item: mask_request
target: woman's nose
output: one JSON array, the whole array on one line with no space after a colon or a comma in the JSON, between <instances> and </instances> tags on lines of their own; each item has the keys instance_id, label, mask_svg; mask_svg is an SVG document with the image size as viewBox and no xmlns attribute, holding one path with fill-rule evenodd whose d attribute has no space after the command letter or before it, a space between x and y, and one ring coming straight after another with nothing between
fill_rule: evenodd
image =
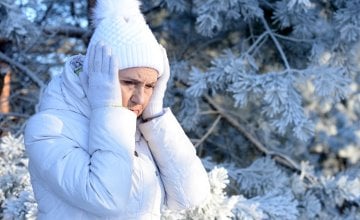
<instances>
[{"instance_id":1,"label":"woman's nose","mask_svg":"<svg viewBox=\"0 0 360 220\"><path fill-rule=\"evenodd\" d=\"M143 87L140 87L136 89L133 94L131 101L137 104L143 104L145 100L143 99L145 98L144 89Z\"/></svg>"}]
</instances>

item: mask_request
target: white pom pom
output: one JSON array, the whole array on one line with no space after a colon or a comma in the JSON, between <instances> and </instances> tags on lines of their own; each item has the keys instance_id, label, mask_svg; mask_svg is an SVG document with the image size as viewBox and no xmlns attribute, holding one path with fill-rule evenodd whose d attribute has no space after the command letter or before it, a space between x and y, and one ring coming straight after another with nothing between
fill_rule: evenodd
<instances>
[{"instance_id":1,"label":"white pom pom","mask_svg":"<svg viewBox=\"0 0 360 220\"><path fill-rule=\"evenodd\" d=\"M92 21L94 26L96 27L102 20L107 18L116 19L123 19L127 20L131 18L132 17L138 17L137 19L139 18L144 19L140 9L141 2L138 0L97 0L95 7L93 11Z\"/></svg>"}]
</instances>

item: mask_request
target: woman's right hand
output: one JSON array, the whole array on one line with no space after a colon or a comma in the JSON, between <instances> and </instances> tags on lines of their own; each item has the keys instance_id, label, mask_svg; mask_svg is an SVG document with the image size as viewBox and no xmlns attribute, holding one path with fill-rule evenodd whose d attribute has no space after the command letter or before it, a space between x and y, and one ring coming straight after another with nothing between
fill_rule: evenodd
<instances>
[{"instance_id":1,"label":"woman's right hand","mask_svg":"<svg viewBox=\"0 0 360 220\"><path fill-rule=\"evenodd\" d=\"M88 99L92 109L111 106L116 107L122 107L122 98L121 91L118 74L118 65L116 56L112 54L111 49L99 41L95 46L90 46L88 56L88 61L86 66L89 78L89 82Z\"/></svg>"}]
</instances>

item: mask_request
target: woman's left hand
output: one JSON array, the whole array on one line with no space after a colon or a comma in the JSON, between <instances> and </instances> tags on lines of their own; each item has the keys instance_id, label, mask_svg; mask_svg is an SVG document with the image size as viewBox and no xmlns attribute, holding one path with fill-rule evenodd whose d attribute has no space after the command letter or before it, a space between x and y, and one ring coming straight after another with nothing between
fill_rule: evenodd
<instances>
[{"instance_id":1,"label":"woman's left hand","mask_svg":"<svg viewBox=\"0 0 360 220\"><path fill-rule=\"evenodd\" d=\"M164 71L158 79L154 88L154 90L149 102L148 106L147 106L142 114L142 119L147 120L156 117L162 114L163 112L163 100L167 86L167 83L169 79L170 75L170 68L166 50L160 45L162 52L163 55Z\"/></svg>"}]
</instances>

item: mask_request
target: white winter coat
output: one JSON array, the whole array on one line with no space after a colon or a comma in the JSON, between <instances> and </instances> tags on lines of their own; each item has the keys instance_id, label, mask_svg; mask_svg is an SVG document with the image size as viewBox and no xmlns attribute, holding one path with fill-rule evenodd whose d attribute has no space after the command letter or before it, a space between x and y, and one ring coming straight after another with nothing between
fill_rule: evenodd
<instances>
[{"instance_id":1,"label":"white winter coat","mask_svg":"<svg viewBox=\"0 0 360 220\"><path fill-rule=\"evenodd\" d=\"M176 210L190 208L203 202L209 193L209 185L206 172L190 141L169 109L165 109L165 114L146 123L140 122L134 113L124 108L112 107L101 108L91 111L78 75L74 73L81 64L82 56L77 56L72 58L66 63L64 72L50 82L42 98L39 112L28 121L25 132L25 141L26 151L29 158L29 169L33 188L38 205L38 219L102 219L159 219L161 207L164 203L168 208Z\"/></svg>"}]
</instances>

